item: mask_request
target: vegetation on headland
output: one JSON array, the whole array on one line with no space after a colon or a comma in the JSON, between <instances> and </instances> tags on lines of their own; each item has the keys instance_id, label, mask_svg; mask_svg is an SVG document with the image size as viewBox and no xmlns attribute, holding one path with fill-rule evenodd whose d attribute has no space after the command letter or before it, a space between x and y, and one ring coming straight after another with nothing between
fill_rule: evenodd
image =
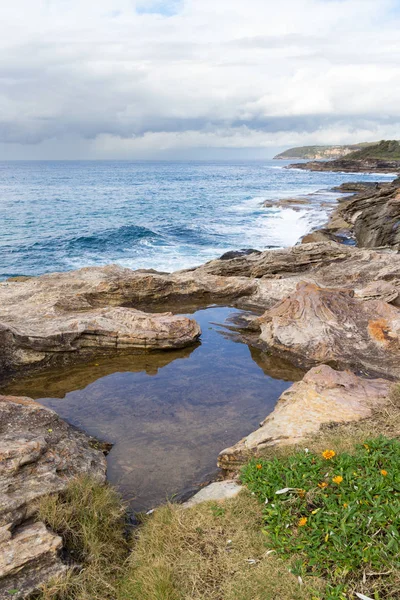
<instances>
[{"instance_id":1,"label":"vegetation on headland","mask_svg":"<svg viewBox=\"0 0 400 600\"><path fill-rule=\"evenodd\" d=\"M370 159L393 160L400 160L400 142L395 140L383 140L378 143L373 144L347 155L345 159L352 160L365 160Z\"/></svg>"},{"instance_id":2,"label":"vegetation on headland","mask_svg":"<svg viewBox=\"0 0 400 600\"><path fill-rule=\"evenodd\" d=\"M263 457L253 460L243 469L242 478L248 489L235 498L220 504L208 502L189 509L176 505L167 505L144 517L142 525L127 537L124 506L110 486L102 487L86 478L73 483L65 494L42 500L39 517L61 534L72 559L85 567L71 572L67 577L48 586L41 595L41 600L338 600L358 600L357 592L375 600L393 600L400 597L400 567L398 558L400 506L400 477L398 466L400 445L400 385L393 392L391 405L369 419L359 422L327 427L301 447L269 448ZM275 492L286 488L296 488L280 494Z\"/></svg>"},{"instance_id":3,"label":"vegetation on headland","mask_svg":"<svg viewBox=\"0 0 400 600\"><path fill-rule=\"evenodd\" d=\"M322 159L341 158L354 152L370 145L370 143L358 143L360 144L348 145L316 145L296 147L290 148L280 153L273 158L276 159L284 159L288 160L297 159L304 159L311 160Z\"/></svg>"}]
</instances>

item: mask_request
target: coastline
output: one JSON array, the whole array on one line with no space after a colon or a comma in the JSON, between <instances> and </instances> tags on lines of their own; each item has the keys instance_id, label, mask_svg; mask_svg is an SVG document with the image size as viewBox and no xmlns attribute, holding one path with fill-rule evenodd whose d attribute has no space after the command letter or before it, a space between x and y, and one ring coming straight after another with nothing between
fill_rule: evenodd
<instances>
[{"instance_id":1,"label":"coastline","mask_svg":"<svg viewBox=\"0 0 400 600\"><path fill-rule=\"evenodd\" d=\"M389 183L341 187L341 191L356 193L339 201L321 234L355 239L359 246L350 246L332 241L311 241L284 249L274 249L214 260L195 268L168 274L147 270L133 271L115 266L92 268L31 278L12 279L0 284L3 311L0 334L0 362L2 371L21 378L25 373L90 360L95 356L189 347L197 343L201 331L195 321L170 313L148 312L164 305L180 307L187 302L201 308L210 303L223 303L257 311L237 333L264 351L275 353L308 370L306 376L281 397L274 412L263 423L260 429L221 453L217 463L232 477L244 461L268 447L298 443L326 423L342 423L370 417L385 405L392 382L400 379L398 342L400 333L399 301L400 243L396 227L400 179ZM7 459L21 465L40 461L44 451L36 448L41 434L36 430L29 432L23 422L17 433L25 438L22 446L19 441ZM1 525L6 533L3 538L12 549L21 526L31 517L33 503L44 491L22 499L21 507L12 518L3 513ZM1 410L33 411L29 400L0 397ZM91 467L75 464L75 473L91 471L105 460L100 449ZM50 571L43 571L43 580L63 566L52 561ZM61 541L50 539L52 557L56 557ZM60 491L67 481L57 482L45 492ZM310 419L301 422L305 410L310 412ZM348 402L339 401L344 389ZM31 588L36 589L37 581L31 580ZM311 405L316 393L320 400ZM39 409L34 414L47 415ZM367 397L366 405L359 399Z\"/></svg>"}]
</instances>

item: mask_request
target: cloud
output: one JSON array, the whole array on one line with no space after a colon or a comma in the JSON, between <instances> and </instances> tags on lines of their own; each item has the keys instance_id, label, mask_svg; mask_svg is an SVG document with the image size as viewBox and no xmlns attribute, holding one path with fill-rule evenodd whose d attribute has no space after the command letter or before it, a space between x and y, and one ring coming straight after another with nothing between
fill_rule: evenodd
<instances>
[{"instance_id":1,"label":"cloud","mask_svg":"<svg viewBox=\"0 0 400 600\"><path fill-rule=\"evenodd\" d=\"M278 3L264 0L77 0L15 0L0 7L0 156L15 158L45 157L49 150L58 157L148 157L166 154L172 156L183 148L236 148L250 156L253 148L269 149L303 143L334 143L400 137L400 106L399 13L393 0L282 0Z\"/></svg>"}]
</instances>

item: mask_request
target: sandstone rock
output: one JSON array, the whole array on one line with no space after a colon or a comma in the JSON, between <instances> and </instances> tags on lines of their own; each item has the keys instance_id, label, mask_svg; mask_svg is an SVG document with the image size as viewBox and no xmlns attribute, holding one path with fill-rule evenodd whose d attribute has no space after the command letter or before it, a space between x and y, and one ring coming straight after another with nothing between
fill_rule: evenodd
<instances>
[{"instance_id":1,"label":"sandstone rock","mask_svg":"<svg viewBox=\"0 0 400 600\"><path fill-rule=\"evenodd\" d=\"M15 282L0 282L0 371L3 376L14 371L72 364L95 356L163 349L180 348L195 343L201 331L193 320L166 313L149 313L137 309L170 306L181 313L188 303L197 307L207 305L211 302L265 310L295 291L297 284L302 280L322 286L339 287L355 291L359 298L364 298L362 290L373 282L386 282L392 286L394 299L400 284L400 254L349 247L331 241L298 245L292 248L271 250L211 261L197 268L169 274L132 271L113 265L101 268L94 267L66 273L57 273ZM382 297L388 298L386 290Z\"/></svg>"},{"instance_id":2,"label":"sandstone rock","mask_svg":"<svg viewBox=\"0 0 400 600\"><path fill-rule=\"evenodd\" d=\"M348 371L338 372L325 364L310 370L300 382L296 382L282 394L274 410L261 424L260 428L233 446L222 451L219 456L218 465L225 470L234 470L252 455L269 446L295 444L303 440L309 435L318 431L323 424L355 421L371 416L374 411L387 403L391 383L382 379L366 379L359 377Z\"/></svg>"},{"instance_id":3,"label":"sandstone rock","mask_svg":"<svg viewBox=\"0 0 400 600\"><path fill-rule=\"evenodd\" d=\"M43 523L33 523L17 528L12 537L0 547L0 598L14 598L19 599L26 598L53 577L62 575L66 570L67 566L61 562L59 554L62 544L61 538L47 530Z\"/></svg>"},{"instance_id":4,"label":"sandstone rock","mask_svg":"<svg viewBox=\"0 0 400 600\"><path fill-rule=\"evenodd\" d=\"M185 508L191 508L201 503L208 501L220 501L237 496L243 487L233 480L226 480L212 483L202 489L186 502L182 506Z\"/></svg>"},{"instance_id":5,"label":"sandstone rock","mask_svg":"<svg viewBox=\"0 0 400 600\"><path fill-rule=\"evenodd\" d=\"M339 243L343 242L341 238L327 229L322 228L311 232L302 237L300 241L302 244L329 241L333 241Z\"/></svg>"},{"instance_id":6,"label":"sandstone rock","mask_svg":"<svg viewBox=\"0 0 400 600\"><path fill-rule=\"evenodd\" d=\"M323 288L311 283L298 283L296 291L264 314L260 319L261 334L260 338L269 350L293 355L299 362L320 363L328 362L335 365L366 369L379 374L394 378L400 377L400 313L398 309L381 300L363 301L354 297L352 290Z\"/></svg>"},{"instance_id":7,"label":"sandstone rock","mask_svg":"<svg viewBox=\"0 0 400 600\"><path fill-rule=\"evenodd\" d=\"M55 412L40 405L28 398L8 397L0 396L0 527L12 525L14 527L32 516L35 509L35 502L42 496L65 489L70 478L86 473L104 481L106 473L106 461L102 452L92 447L88 436L64 422Z\"/></svg>"}]
</instances>

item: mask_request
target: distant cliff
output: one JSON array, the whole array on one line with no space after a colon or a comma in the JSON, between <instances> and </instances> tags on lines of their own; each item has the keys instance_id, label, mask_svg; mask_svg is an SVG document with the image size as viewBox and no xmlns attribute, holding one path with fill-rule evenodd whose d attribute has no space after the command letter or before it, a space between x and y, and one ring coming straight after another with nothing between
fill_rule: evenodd
<instances>
[{"instance_id":1,"label":"distant cliff","mask_svg":"<svg viewBox=\"0 0 400 600\"><path fill-rule=\"evenodd\" d=\"M290 164L288 168L294 168L315 171L357 172L395 173L400 172L400 142L393 140L384 140L374 144L366 145L357 151L347 154L343 157L328 161L322 161L314 160L310 162Z\"/></svg>"},{"instance_id":2,"label":"distant cliff","mask_svg":"<svg viewBox=\"0 0 400 600\"><path fill-rule=\"evenodd\" d=\"M275 156L274 159L288 160L297 159L319 160L328 159L338 159L364 148L366 148L371 144L365 143L359 143L361 144L349 145L337 145L315 146L307 146L291 148Z\"/></svg>"}]
</instances>

